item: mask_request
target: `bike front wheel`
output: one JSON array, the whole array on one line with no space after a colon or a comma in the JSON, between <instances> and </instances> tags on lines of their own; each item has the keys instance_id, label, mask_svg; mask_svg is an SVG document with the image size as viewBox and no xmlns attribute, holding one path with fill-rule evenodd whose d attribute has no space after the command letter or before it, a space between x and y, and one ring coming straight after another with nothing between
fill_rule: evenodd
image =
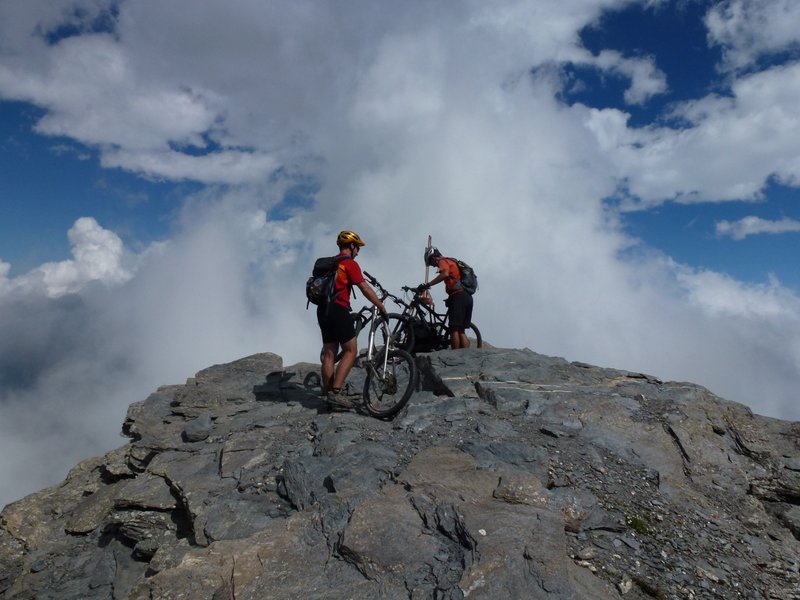
<instances>
[{"instance_id":1,"label":"bike front wheel","mask_svg":"<svg viewBox=\"0 0 800 600\"><path fill-rule=\"evenodd\" d=\"M387 358L382 352L368 365L363 392L364 404L367 410L372 416L380 418L390 418L399 412L407 403L417 384L417 371L416 364L412 356L404 350L395 348L389 350Z\"/></svg>"}]
</instances>

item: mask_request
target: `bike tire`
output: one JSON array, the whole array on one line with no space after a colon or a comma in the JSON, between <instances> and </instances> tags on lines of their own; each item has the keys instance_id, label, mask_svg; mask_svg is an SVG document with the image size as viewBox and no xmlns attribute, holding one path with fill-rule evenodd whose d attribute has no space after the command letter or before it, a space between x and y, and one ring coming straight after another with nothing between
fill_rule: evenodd
<instances>
[{"instance_id":1,"label":"bike tire","mask_svg":"<svg viewBox=\"0 0 800 600\"><path fill-rule=\"evenodd\" d=\"M476 340L475 347L480 348L482 347L482 337L480 331L474 323L470 323L470 324L466 331L468 337ZM446 336L442 339L442 343L439 347L439 349L444 349L451 348L451 338L449 330Z\"/></svg>"},{"instance_id":2,"label":"bike tire","mask_svg":"<svg viewBox=\"0 0 800 600\"><path fill-rule=\"evenodd\" d=\"M469 332L467 337L474 337L476 341L476 347L481 349L482 345L482 337L480 331L474 323L470 323L468 330L472 332L473 336L469 336Z\"/></svg>"},{"instance_id":3,"label":"bike tire","mask_svg":"<svg viewBox=\"0 0 800 600\"><path fill-rule=\"evenodd\" d=\"M317 390L321 391L322 386L321 381L321 377L318 372L310 371L305 377L303 383L304 388L308 390Z\"/></svg>"},{"instance_id":4,"label":"bike tire","mask_svg":"<svg viewBox=\"0 0 800 600\"><path fill-rule=\"evenodd\" d=\"M407 403L417 385L418 374L415 361L411 355L404 350L394 348L389 350L385 373L383 365L383 356L381 352L367 368L363 391L364 406L370 415L378 418L387 419L397 414Z\"/></svg>"}]
</instances>

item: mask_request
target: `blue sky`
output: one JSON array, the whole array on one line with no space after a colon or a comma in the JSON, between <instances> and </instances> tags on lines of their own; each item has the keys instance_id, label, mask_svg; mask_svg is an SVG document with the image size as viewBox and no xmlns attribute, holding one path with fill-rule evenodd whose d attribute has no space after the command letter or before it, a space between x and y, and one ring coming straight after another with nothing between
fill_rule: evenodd
<instances>
[{"instance_id":1,"label":"blue sky","mask_svg":"<svg viewBox=\"0 0 800 600\"><path fill-rule=\"evenodd\" d=\"M566 102L579 102L599 108L609 107L629 110L631 126L646 127L651 123L669 122L670 104L701 98L711 93L730 95L729 74L716 69L723 57L720 47L708 45L704 18L710 7L724 3L708 1L667 3L653 7L634 3L622 9L610 12L581 31L581 40L586 48L595 53L612 48L627 56L653 56L657 67L665 73L670 89L641 106L627 106L622 96L628 82L622 77L605 77L593 69L585 69L574 77L587 82L587 88L563 94ZM646 242L648 246L662 251L682 263L726 273L745 281L764 284L772 275L794 290L800 290L800 271L795 263L800 250L800 232L751 236L737 241L717 233L715 224L720 221L737 221L754 215L770 221L789 219L800 222L800 191L769 178L765 183L757 199L746 198L719 203L682 204L668 202L654 210L627 212L623 218L628 231ZM797 58L798 47L761 58L760 63L782 64Z\"/></svg>"},{"instance_id":2,"label":"blue sky","mask_svg":"<svg viewBox=\"0 0 800 600\"><path fill-rule=\"evenodd\" d=\"M4 199L1 210L0 257L11 265L11 276L22 274L45 262L64 260L70 257L70 248L65 233L80 216L92 215L134 247L146 245L169 234L171 221L182 199L199 187L188 182L158 181L118 169L101 168L97 150L68 138L36 135L33 127L44 111L28 103L16 101L0 102L0 153L3 175L0 181L0 194Z\"/></svg>"},{"instance_id":3,"label":"blue sky","mask_svg":"<svg viewBox=\"0 0 800 600\"><path fill-rule=\"evenodd\" d=\"M356 229L368 243L358 260L390 289L422 281L422 249L429 234L442 250L472 263L481 280L474 318L489 343L699 383L764 415L800 420L800 275L795 265L800 241L800 59L800 4L783 0L527 0L379 3L371 1L264 3L259 0L64 0L7 0L0 5L0 451L0 481L14 481L0 503L60 479L77 460L114 448L127 406L162 384L179 383L201 368L256 352L276 352L288 363L317 360L318 331L301 293L312 259L331 252L339 229Z\"/></svg>"}]
</instances>

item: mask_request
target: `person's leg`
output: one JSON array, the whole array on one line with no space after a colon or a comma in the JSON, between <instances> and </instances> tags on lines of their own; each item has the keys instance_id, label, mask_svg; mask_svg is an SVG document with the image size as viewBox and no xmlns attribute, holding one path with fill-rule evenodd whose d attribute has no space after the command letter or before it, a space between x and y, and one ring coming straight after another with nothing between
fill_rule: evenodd
<instances>
[{"instance_id":1,"label":"person's leg","mask_svg":"<svg viewBox=\"0 0 800 600\"><path fill-rule=\"evenodd\" d=\"M471 295L465 293L462 294L463 298L464 311L461 323L462 327L460 331L461 341L461 348L469 348L471 344L467 332L472 321L473 303L473 299Z\"/></svg>"},{"instance_id":2,"label":"person's leg","mask_svg":"<svg viewBox=\"0 0 800 600\"><path fill-rule=\"evenodd\" d=\"M469 340L465 334L463 329L455 327L450 327L451 347L453 349L468 348L470 344Z\"/></svg>"},{"instance_id":3,"label":"person's leg","mask_svg":"<svg viewBox=\"0 0 800 600\"><path fill-rule=\"evenodd\" d=\"M336 342L324 343L321 353L321 371L322 391L323 395L333 388L335 365L335 360L338 350L339 344Z\"/></svg>"},{"instance_id":4,"label":"person's leg","mask_svg":"<svg viewBox=\"0 0 800 600\"><path fill-rule=\"evenodd\" d=\"M333 356L330 360L330 368L329 375L327 391L338 391L344 384L346 378L354 364L357 356L357 340L355 333L354 320L346 308L337 304L333 304L328 308L326 320L328 340L335 341L333 345L324 344L323 353L329 346L333 351ZM335 356L341 347L341 354L337 363Z\"/></svg>"},{"instance_id":5,"label":"person's leg","mask_svg":"<svg viewBox=\"0 0 800 600\"><path fill-rule=\"evenodd\" d=\"M451 295L449 310L451 346L452 349L469 348L469 341L465 333L465 330L469 322L466 318L468 305L471 298L464 292Z\"/></svg>"},{"instance_id":6,"label":"person's leg","mask_svg":"<svg viewBox=\"0 0 800 600\"><path fill-rule=\"evenodd\" d=\"M341 344L342 348L342 355L336 367L331 387L335 390L341 389L344 384L346 379L356 360L357 356L357 338L355 337Z\"/></svg>"},{"instance_id":7,"label":"person's leg","mask_svg":"<svg viewBox=\"0 0 800 600\"><path fill-rule=\"evenodd\" d=\"M336 339L336 332L329 316L329 311L323 306L317 306L317 318L321 333L323 345L320 354L320 361L321 365L320 370L322 393L324 395L331 389L333 381L335 364L335 360L339 345Z\"/></svg>"},{"instance_id":8,"label":"person's leg","mask_svg":"<svg viewBox=\"0 0 800 600\"><path fill-rule=\"evenodd\" d=\"M460 340L459 331L457 328L451 327L450 330L451 345L451 349L460 349Z\"/></svg>"}]
</instances>

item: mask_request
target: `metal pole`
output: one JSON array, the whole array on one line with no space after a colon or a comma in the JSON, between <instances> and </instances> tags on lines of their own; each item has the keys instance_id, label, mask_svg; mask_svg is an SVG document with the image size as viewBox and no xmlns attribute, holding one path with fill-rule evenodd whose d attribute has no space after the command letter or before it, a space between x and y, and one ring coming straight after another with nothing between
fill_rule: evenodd
<instances>
[{"instance_id":1,"label":"metal pole","mask_svg":"<svg viewBox=\"0 0 800 600\"><path fill-rule=\"evenodd\" d=\"M428 290L423 293L422 297L427 300L432 307L433 303L432 298ZM424 281L426 285L429 281L429 266L426 260L425 271L425 279ZM426 249L429 250L432 246L432 238L429 233L427 240L427 245Z\"/></svg>"}]
</instances>

